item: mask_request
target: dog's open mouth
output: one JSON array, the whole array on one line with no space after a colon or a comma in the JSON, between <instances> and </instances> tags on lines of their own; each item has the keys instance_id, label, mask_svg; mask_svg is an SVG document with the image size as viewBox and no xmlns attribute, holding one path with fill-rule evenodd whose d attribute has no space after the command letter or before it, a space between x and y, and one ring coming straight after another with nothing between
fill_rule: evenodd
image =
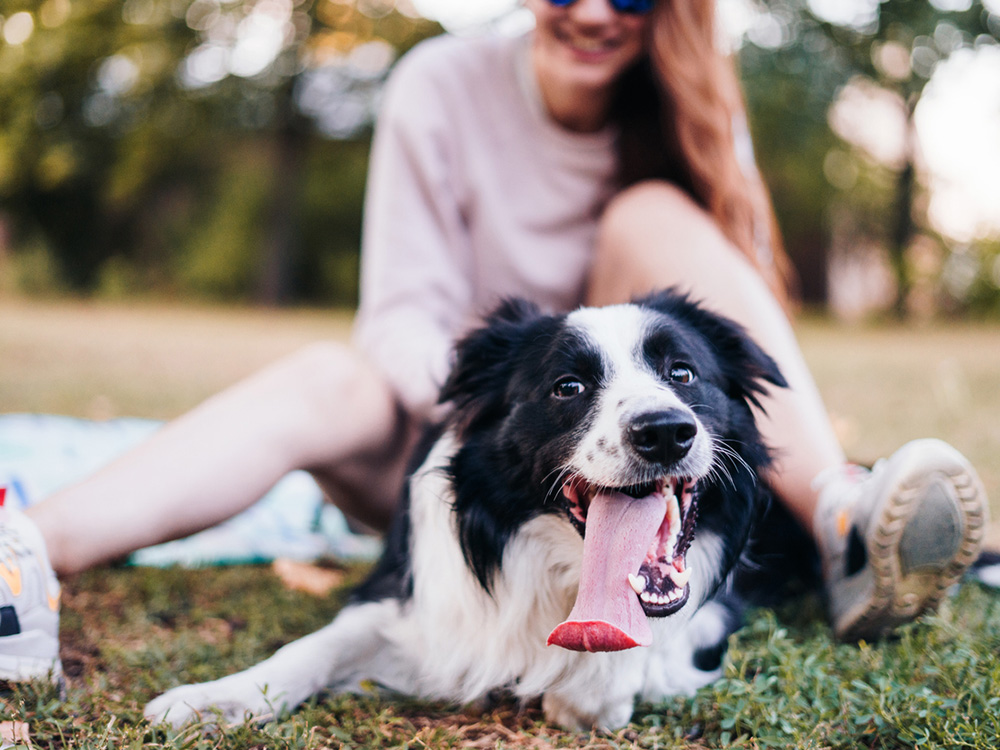
<instances>
[{"instance_id":1,"label":"dog's open mouth","mask_svg":"<svg viewBox=\"0 0 1000 750\"><path fill-rule=\"evenodd\" d=\"M575 650L598 651L620 650L651 643L652 634L646 618L667 616L681 609L689 599L691 570L687 565L686 556L694 535L698 507L693 495L694 481L680 477L668 477L652 482L615 488L598 487L574 476L563 485L563 493L570 519L584 537L584 553L577 601L568 619L551 633L547 643Z\"/></svg>"}]
</instances>

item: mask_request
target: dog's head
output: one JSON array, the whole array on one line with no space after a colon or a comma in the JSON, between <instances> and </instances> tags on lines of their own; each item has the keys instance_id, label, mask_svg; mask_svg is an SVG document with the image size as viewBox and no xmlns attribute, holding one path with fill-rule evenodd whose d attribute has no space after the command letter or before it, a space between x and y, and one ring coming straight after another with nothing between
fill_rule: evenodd
<instances>
[{"instance_id":1,"label":"dog's head","mask_svg":"<svg viewBox=\"0 0 1000 750\"><path fill-rule=\"evenodd\" d=\"M546 316L524 301L507 301L457 346L457 363L441 397L455 404L453 420L462 445L452 462L459 532L467 561L486 589L500 565L505 544L523 523L542 513L562 513L585 539L578 603L568 621L552 632L550 643L585 650L618 650L649 641L647 617L663 617L681 610L690 600L688 553L699 529L709 528L724 540L717 570L710 573L712 588L723 580L745 544L757 496L756 475L769 462L751 411L768 384L785 385L776 365L738 325L669 290L626 305L581 309L564 316Z\"/></svg>"}]
</instances>

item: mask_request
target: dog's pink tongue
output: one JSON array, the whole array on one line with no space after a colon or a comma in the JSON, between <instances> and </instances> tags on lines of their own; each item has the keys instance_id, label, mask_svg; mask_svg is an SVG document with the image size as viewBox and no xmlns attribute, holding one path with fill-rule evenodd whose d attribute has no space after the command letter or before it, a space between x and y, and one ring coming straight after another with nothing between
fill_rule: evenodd
<instances>
[{"instance_id":1,"label":"dog's pink tongue","mask_svg":"<svg viewBox=\"0 0 1000 750\"><path fill-rule=\"evenodd\" d=\"M616 651L652 644L652 634L637 596L628 581L629 574L636 574L664 518L666 511L666 500L661 492L639 499L613 492L595 494L589 507L585 531L581 578L576 602L567 620L556 627L548 637L547 644L578 651Z\"/></svg>"}]
</instances>

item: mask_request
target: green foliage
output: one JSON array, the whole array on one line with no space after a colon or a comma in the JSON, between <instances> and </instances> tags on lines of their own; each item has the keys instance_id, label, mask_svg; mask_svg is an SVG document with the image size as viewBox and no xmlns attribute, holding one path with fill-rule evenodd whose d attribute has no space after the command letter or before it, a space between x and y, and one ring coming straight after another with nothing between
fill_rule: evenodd
<instances>
[{"instance_id":1,"label":"green foliage","mask_svg":"<svg viewBox=\"0 0 1000 750\"><path fill-rule=\"evenodd\" d=\"M173 70L162 61L182 54L187 40L176 17L154 27L122 24L120 3L103 0L46 0L42 3L13 0L3 7L8 19L17 12L33 12L34 30L22 45L0 44L0 163L7 166L0 181L0 204L18 219L15 230L44 236L69 283L78 287L91 283L101 262L116 254L126 252L130 213L139 209L149 189L175 170L183 170L188 152L176 133L164 133L155 127L159 107L173 79ZM113 72L116 63L130 85L128 90L112 96ZM122 180L123 173L131 171L142 179Z\"/></svg>"},{"instance_id":2,"label":"green foliage","mask_svg":"<svg viewBox=\"0 0 1000 750\"><path fill-rule=\"evenodd\" d=\"M901 301L911 283L903 257L914 236L931 231L918 210L924 189L913 170L914 154L909 152L902 167L880 165L834 135L827 122L828 111L845 84L861 79L899 96L911 129L913 112L936 64L957 50L1000 41L1000 15L988 11L979 0L970 0L966 10L945 11L924 0L887 0L871 5L872 15L853 25L836 25L820 19L806 0L762 0L773 33L753 33L739 54L761 169L774 195L776 208L790 254L800 272L807 301L824 301L826 285L825 273L832 217L848 217L856 245L866 241L888 248L901 286Z\"/></svg>"},{"instance_id":3,"label":"green foliage","mask_svg":"<svg viewBox=\"0 0 1000 750\"><path fill-rule=\"evenodd\" d=\"M774 49L763 49L753 44L746 44L740 52L739 60L758 162L765 181L771 192L784 241L801 279L803 297L808 301L823 301L826 294L825 260L829 237L827 211L837 192L824 175L823 165L827 155L839 143L827 124L827 110L849 74L833 45L821 34L814 30L800 34L793 43ZM823 66L813 63L819 55L825 58Z\"/></svg>"},{"instance_id":4,"label":"green foliage","mask_svg":"<svg viewBox=\"0 0 1000 750\"><path fill-rule=\"evenodd\" d=\"M272 60L259 53L249 63L266 62L260 70L235 63L239 28L257 10L257 0L42 0L9 0L0 10L0 25L17 14L16 26L29 18L28 33L8 43L0 34L0 211L14 231L13 254L28 253L32 237L41 237L64 280L74 289L119 295L133 286L247 299L269 288L278 296L347 303L355 299L354 282L343 281L356 271L360 192L353 193L344 207L322 221L323 233L295 224L313 211L275 211L276 204L300 192L307 173L317 168L308 155L325 150L324 110L339 107L338 97L370 106L385 70L359 70L350 53L367 44L388 59L439 30L437 25L373 3L346 3L324 0L294 4L287 21L290 30ZM338 93L303 110L296 101L304 79L318 72L339 83ZM232 162L260 145L270 155L244 196L232 184L245 178ZM230 59L230 69L198 68L196 52L215 49ZM348 158L351 171L342 182L359 190L366 166ZM345 135L365 141L368 121L362 115ZM294 149L275 154L274 142L296 142ZM339 163L329 178L344 178ZM196 227L193 237L184 236L188 225ZM191 247L199 241L210 243L203 249Z\"/></svg>"},{"instance_id":5,"label":"green foliage","mask_svg":"<svg viewBox=\"0 0 1000 750\"><path fill-rule=\"evenodd\" d=\"M956 248L946 259L942 276L944 294L949 296L954 309L979 317L1000 318L1000 240L978 242L972 245Z\"/></svg>"},{"instance_id":6,"label":"green foliage","mask_svg":"<svg viewBox=\"0 0 1000 750\"><path fill-rule=\"evenodd\" d=\"M868 747L995 747L1000 739L1000 700L997 693L1000 663L993 657L1000 635L997 619L1000 603L994 594L968 586L952 606L922 623L902 627L893 641L877 644L848 645L832 643L821 620L805 621L801 615L790 615L787 622L769 612L760 612L735 639L724 678L695 698L690 708L693 717L704 722L707 737L725 745L762 747L849 747L861 743Z\"/></svg>"},{"instance_id":7,"label":"green foliage","mask_svg":"<svg viewBox=\"0 0 1000 750\"><path fill-rule=\"evenodd\" d=\"M40 238L36 237L32 241L25 243L20 252L5 262L3 285L11 291L17 290L43 296L60 292L65 286L58 263L49 249Z\"/></svg>"},{"instance_id":8,"label":"green foliage","mask_svg":"<svg viewBox=\"0 0 1000 750\"><path fill-rule=\"evenodd\" d=\"M204 215L196 218L177 261L176 277L181 287L202 297L218 299L233 299L246 298L252 294L259 260L259 246L255 238L260 237L269 191L269 173L251 149L239 152L232 166L220 171L212 200L206 201Z\"/></svg>"},{"instance_id":9,"label":"green foliage","mask_svg":"<svg viewBox=\"0 0 1000 750\"><path fill-rule=\"evenodd\" d=\"M140 273L132 262L126 258L119 256L115 256L110 258L101 265L96 286L97 294L104 299L111 300L122 300L143 296L143 283Z\"/></svg>"},{"instance_id":10,"label":"green foliage","mask_svg":"<svg viewBox=\"0 0 1000 750\"><path fill-rule=\"evenodd\" d=\"M302 294L306 299L323 299L323 289L335 299L353 305L357 300L357 289L362 209L370 145L365 141L317 141L313 145L305 172L300 203L302 213L301 228L304 243L317 249L316 253L304 260L296 278Z\"/></svg>"},{"instance_id":11,"label":"green foliage","mask_svg":"<svg viewBox=\"0 0 1000 750\"><path fill-rule=\"evenodd\" d=\"M0 9L0 24L16 14L31 13L32 33L12 44L0 37L0 217L14 229L13 260L35 270L22 276L29 290L51 278L54 287L117 296L135 292L349 303L354 302L368 129L364 114L344 124L342 112L371 110L384 72L372 59L399 53L440 30L436 24L406 15L382 0L309 0L293 3L284 45L261 70L220 66L218 55L233 55L236 31L253 15L257 0L7 0ZM921 189L908 172L877 165L834 136L827 122L828 109L845 83L859 76L898 94L912 111L936 63L961 48L995 42L1000 32L1000 15L971 0L966 10L944 11L926 0L883 0L870 20L851 26L836 26L817 18L807 0L762 0L756 6L778 35L751 34L739 52L759 162L772 191L788 248L801 274L807 300L824 300L831 215L849 216L858 238L894 247L901 278L907 281L903 259L908 237L929 231L918 210ZM991 310L988 287L973 285L954 309ZM259 175L247 178L236 161L257 148ZM304 94L313 80L327 81L327 91L317 102ZM38 245L45 246L52 272L39 270ZM249 187L242 195L234 185L243 179Z\"/></svg>"}]
</instances>

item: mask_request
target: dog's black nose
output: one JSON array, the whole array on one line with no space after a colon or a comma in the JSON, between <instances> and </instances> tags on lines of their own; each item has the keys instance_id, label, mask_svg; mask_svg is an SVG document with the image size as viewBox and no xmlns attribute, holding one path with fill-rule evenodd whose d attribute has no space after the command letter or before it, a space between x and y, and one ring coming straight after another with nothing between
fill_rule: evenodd
<instances>
[{"instance_id":1,"label":"dog's black nose","mask_svg":"<svg viewBox=\"0 0 1000 750\"><path fill-rule=\"evenodd\" d=\"M668 466L681 459L690 451L697 433L697 427L692 416L678 409L669 409L641 415L633 420L626 428L626 439L636 452L646 460Z\"/></svg>"}]
</instances>

